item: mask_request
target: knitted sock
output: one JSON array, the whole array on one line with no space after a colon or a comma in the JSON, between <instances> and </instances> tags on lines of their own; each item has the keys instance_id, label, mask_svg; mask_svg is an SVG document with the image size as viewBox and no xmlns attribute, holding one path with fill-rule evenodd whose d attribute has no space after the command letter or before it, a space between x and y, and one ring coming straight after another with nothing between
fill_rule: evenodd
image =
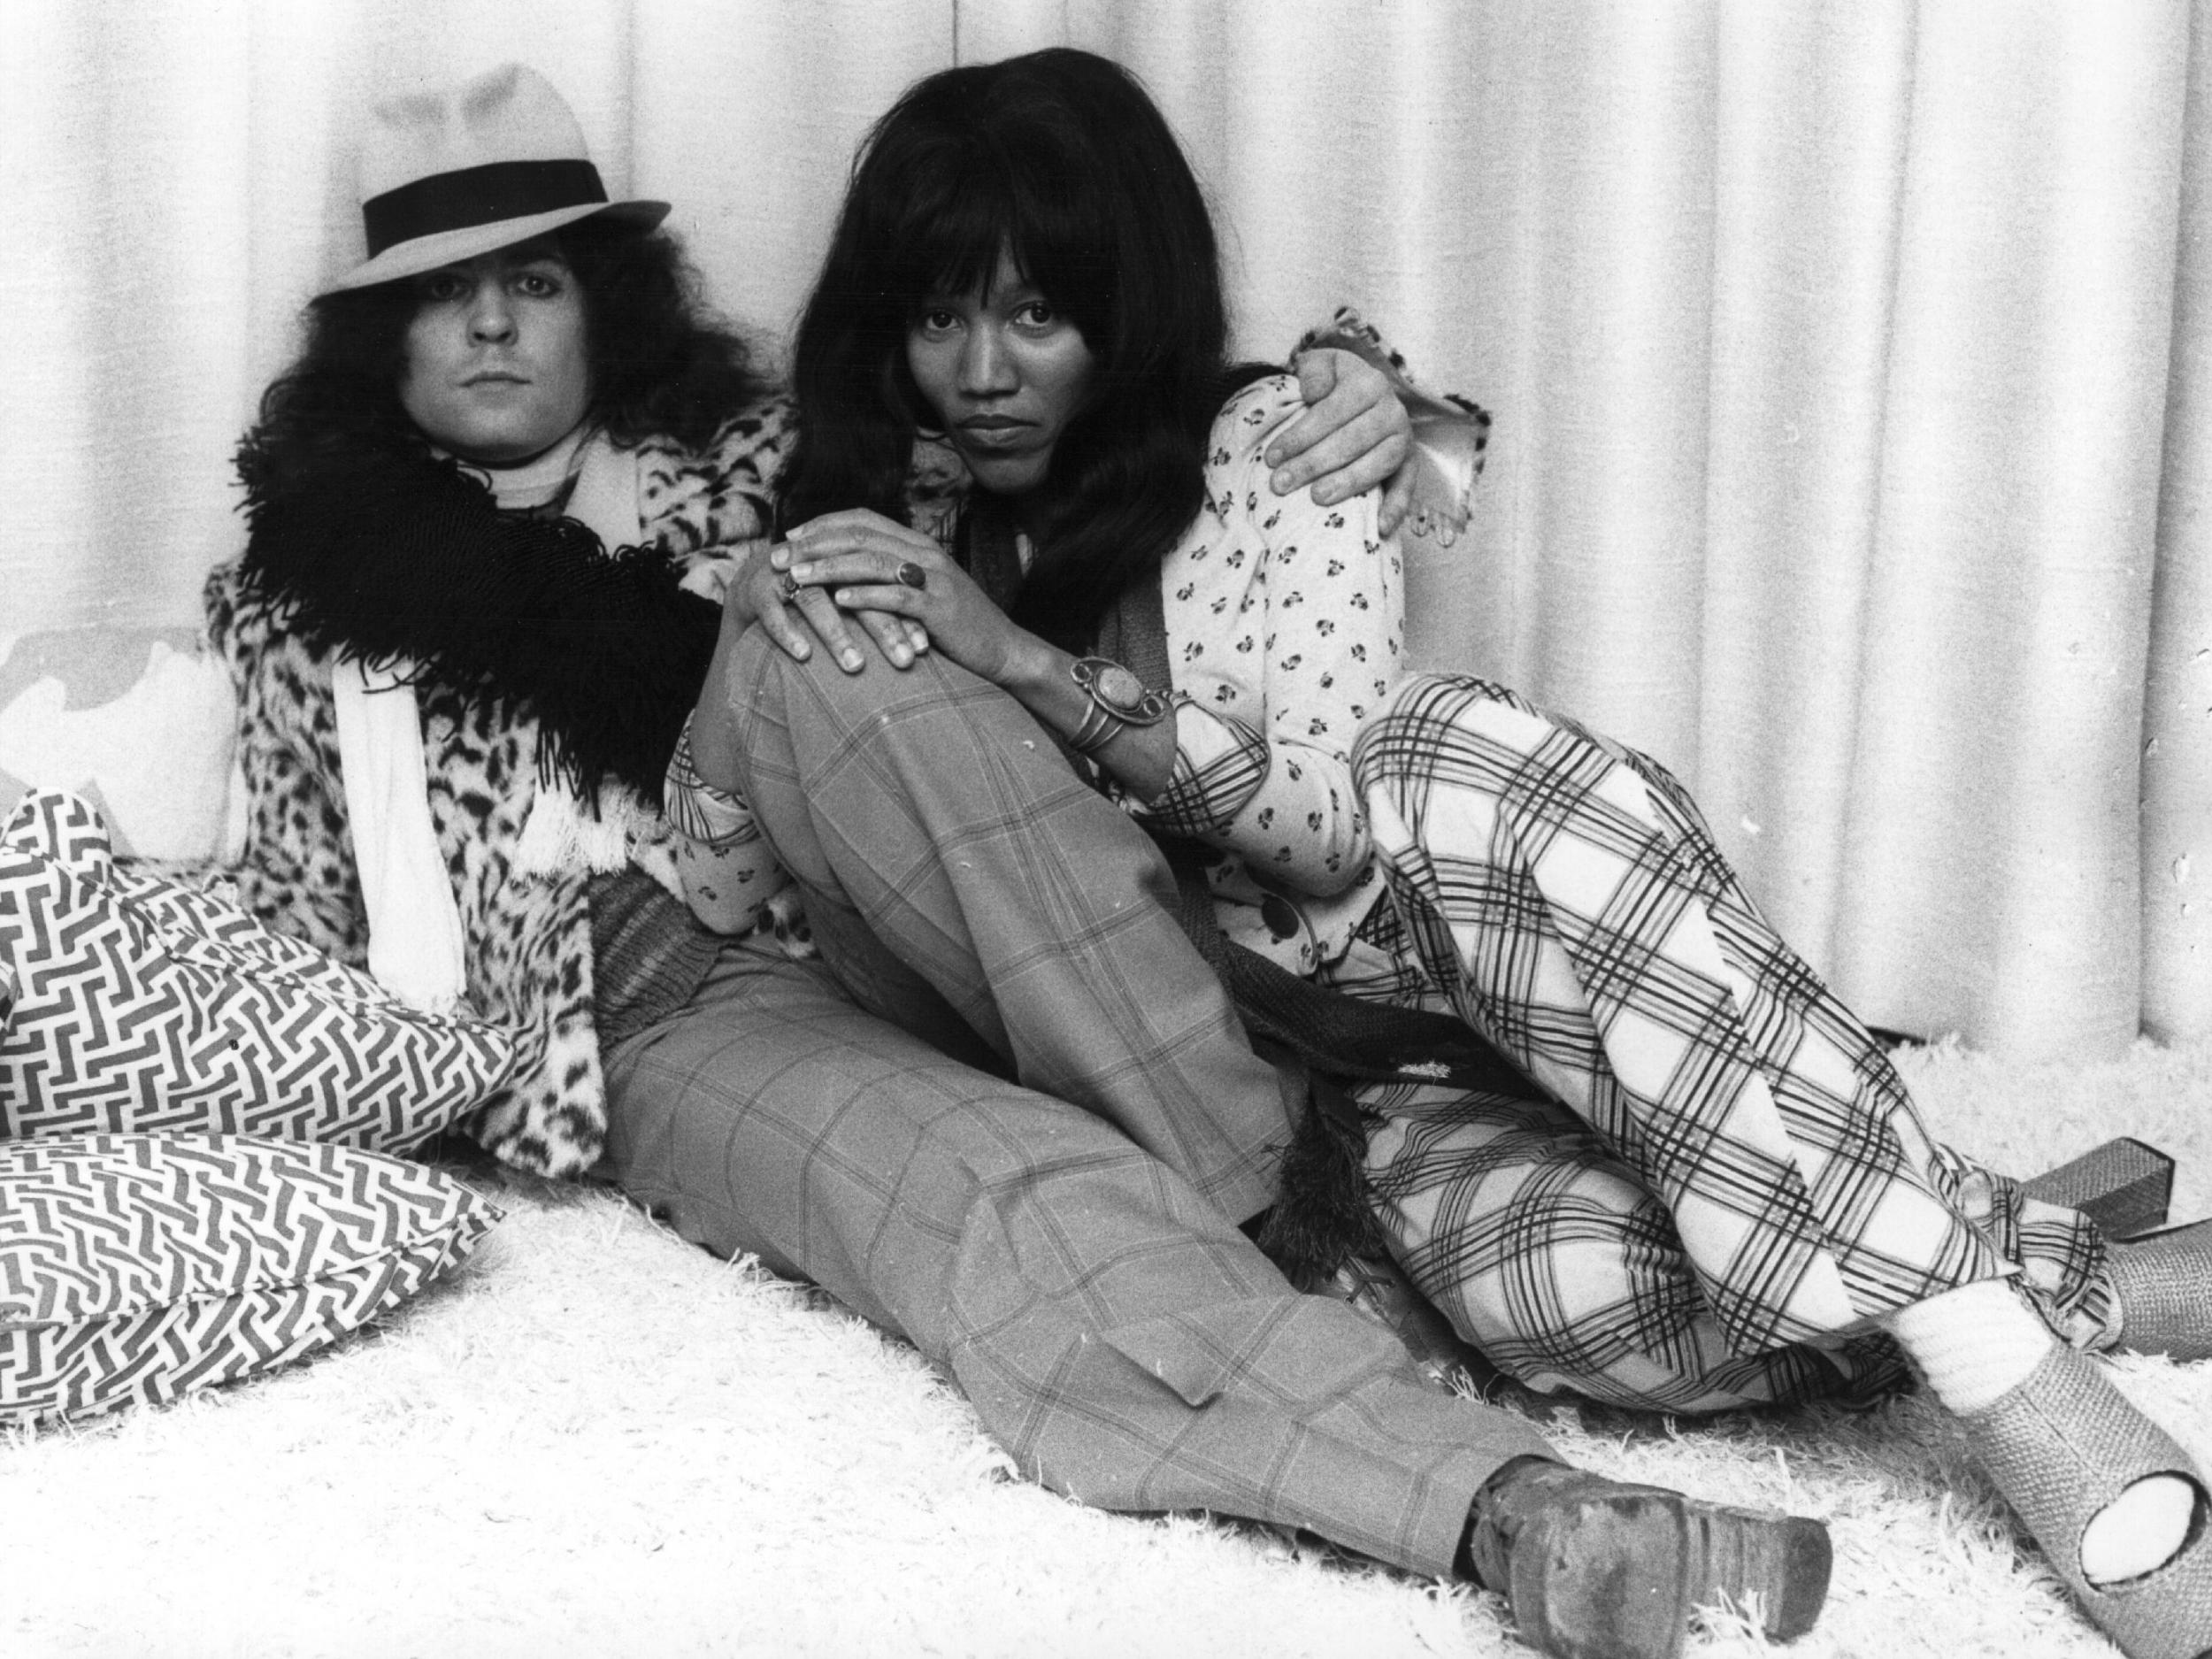
<instances>
[{"instance_id":1,"label":"knitted sock","mask_svg":"<svg viewBox=\"0 0 2212 1659\"><path fill-rule=\"evenodd\" d=\"M1947 1409L1957 1415L1983 1410L2027 1379L2056 1341L2047 1328L2004 1279L1973 1282L1899 1310L1884 1321ZM2104 1586L2140 1576L2167 1563L2187 1541L2196 1499L2195 1487L2180 1476L2160 1474L2137 1481L2093 1517L2081 1533L2078 1550L2083 1574L2093 1585Z\"/></svg>"},{"instance_id":2,"label":"knitted sock","mask_svg":"<svg viewBox=\"0 0 2212 1659\"><path fill-rule=\"evenodd\" d=\"M2027 1379L2055 1341L2049 1330L2004 1279L1973 1282L1901 1309L1883 1321L1947 1409L1957 1414L1981 1409Z\"/></svg>"}]
</instances>

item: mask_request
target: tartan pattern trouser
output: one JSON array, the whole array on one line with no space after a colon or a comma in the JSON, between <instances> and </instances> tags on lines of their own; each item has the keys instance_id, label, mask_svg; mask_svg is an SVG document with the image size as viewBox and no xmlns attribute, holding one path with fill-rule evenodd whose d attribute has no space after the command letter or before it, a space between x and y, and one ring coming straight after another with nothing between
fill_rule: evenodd
<instances>
[{"instance_id":1,"label":"tartan pattern trouser","mask_svg":"<svg viewBox=\"0 0 2212 1659\"><path fill-rule=\"evenodd\" d=\"M766 944L733 944L690 1005L609 1053L610 1176L700 1244L810 1278L947 1369L1025 1474L1103 1508L1210 1510L1302 1526L1403 1568L1448 1574L1475 1489L1508 1458L1547 1449L1524 1419L1429 1387L1388 1331L1339 1301L1297 1294L1234 1223L1263 1203L1286 1119L1274 1074L1251 1056L1217 985L1163 904L1172 879L1143 832L1071 775L1052 744L1013 700L938 658L847 678L826 659L793 664L753 630L735 659L748 795L780 856L802 883L826 961L795 964Z\"/></svg>"},{"instance_id":2,"label":"tartan pattern trouser","mask_svg":"<svg viewBox=\"0 0 2212 1659\"><path fill-rule=\"evenodd\" d=\"M1681 785L1655 763L1479 680L1427 675L1407 682L1363 733L1354 757L1392 895L1364 943L1392 967L1339 976L1340 987L1458 1011L1555 1097L1556 1106L1510 1102L1417 1084L1370 1087L1370 1171L1386 1230L1411 1279L1494 1363L1533 1387L1690 1411L1878 1388L1901 1374L1895 1348L1870 1327L1883 1314L1963 1283L2011 1272L2062 1338L2093 1348L2116 1337L2101 1237L2078 1213L2039 1202L1933 1141L1880 1046L1757 914Z\"/></svg>"}]
</instances>

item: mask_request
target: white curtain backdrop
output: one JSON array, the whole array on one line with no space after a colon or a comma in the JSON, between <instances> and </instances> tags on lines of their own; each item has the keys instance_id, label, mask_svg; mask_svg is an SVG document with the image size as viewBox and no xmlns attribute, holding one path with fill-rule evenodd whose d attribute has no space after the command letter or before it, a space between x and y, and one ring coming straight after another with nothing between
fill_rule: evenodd
<instances>
[{"instance_id":1,"label":"white curtain backdrop","mask_svg":"<svg viewBox=\"0 0 2212 1659\"><path fill-rule=\"evenodd\" d=\"M1415 648L1426 664L1488 674L1653 750L1691 781L1757 898L1870 1021L2026 1056L2107 1054L2136 1035L2212 1036L2212 30L2183 0L11 0L0 12L0 634L92 621L190 622L201 574L237 543L227 459L318 280L358 257L348 134L368 98L521 57L565 89L614 187L666 197L718 303L778 350L815 265L856 140L902 85L929 70L1065 41L1118 56L1144 77L1179 129L1218 209L1244 349L1269 356L1342 299L1378 319L1430 383L1476 396L1499 419L1471 537L1415 558Z\"/></svg>"}]
</instances>

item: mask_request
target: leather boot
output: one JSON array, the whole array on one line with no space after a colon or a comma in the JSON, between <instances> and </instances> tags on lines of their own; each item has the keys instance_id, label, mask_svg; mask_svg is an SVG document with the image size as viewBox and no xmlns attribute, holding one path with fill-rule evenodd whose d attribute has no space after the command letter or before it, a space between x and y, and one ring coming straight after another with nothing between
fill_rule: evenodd
<instances>
[{"instance_id":1,"label":"leather boot","mask_svg":"<svg viewBox=\"0 0 2212 1659\"><path fill-rule=\"evenodd\" d=\"M1679 1659L1694 1609L1724 1605L1759 1620L1770 1640L1787 1641L1812 1628L1824 1600L1832 1563L1826 1527L1814 1519L1699 1501L1671 1489L1624 1483L1532 1456L1509 1463L1479 1491L1471 1508L1466 1554L1477 1582L1506 1594L1521 1638L1555 1659Z\"/></svg>"}]
</instances>

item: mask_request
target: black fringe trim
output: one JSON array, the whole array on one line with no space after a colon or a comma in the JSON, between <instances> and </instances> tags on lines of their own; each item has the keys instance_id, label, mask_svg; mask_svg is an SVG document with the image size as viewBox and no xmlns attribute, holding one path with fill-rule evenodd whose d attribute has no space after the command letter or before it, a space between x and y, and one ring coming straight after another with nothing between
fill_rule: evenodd
<instances>
[{"instance_id":1,"label":"black fringe trim","mask_svg":"<svg viewBox=\"0 0 2212 1659\"><path fill-rule=\"evenodd\" d=\"M577 520L502 514L488 490L455 463L429 457L357 451L328 458L306 477L276 478L268 457L249 438L237 455L250 534L242 569L247 590L290 607L288 626L310 646L372 662L412 657L426 677L492 706L536 718L541 776L564 778L589 808L605 779L619 780L657 808L667 761L703 680L720 626L718 606L681 588L678 561L653 548L620 548L610 557L596 535Z\"/></svg>"},{"instance_id":2,"label":"black fringe trim","mask_svg":"<svg viewBox=\"0 0 2212 1659\"><path fill-rule=\"evenodd\" d=\"M1279 1168L1277 1198L1256 1232L1256 1241L1296 1289L1310 1291L1326 1284L1343 1263L1361 1256L1386 1257L1387 1245L1374 1208L1365 1172L1366 1137L1355 1102L1331 1080L1308 1070L1306 1101ZM1280 1065L1295 1061L1257 1042L1255 1048Z\"/></svg>"}]
</instances>

